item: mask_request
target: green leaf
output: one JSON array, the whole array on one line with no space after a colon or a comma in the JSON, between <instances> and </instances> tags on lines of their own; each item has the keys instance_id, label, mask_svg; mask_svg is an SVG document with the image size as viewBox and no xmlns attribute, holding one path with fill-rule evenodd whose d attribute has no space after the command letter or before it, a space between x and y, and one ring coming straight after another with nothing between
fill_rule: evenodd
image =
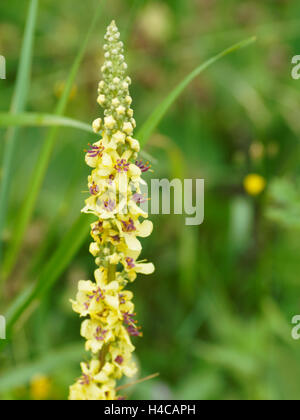
<instances>
[{"instance_id":1,"label":"green leaf","mask_svg":"<svg viewBox=\"0 0 300 420\"><path fill-rule=\"evenodd\" d=\"M175 88L166 98L154 111L149 118L144 124L138 133L137 136L140 142L141 146L144 146L149 139L152 134L159 124L162 119L169 109L184 90L197 76L213 64L222 58L234 52L251 44L256 41L256 37L251 37L232 46L213 57L208 60L199 66L194 70L180 83Z\"/></svg>"},{"instance_id":2,"label":"green leaf","mask_svg":"<svg viewBox=\"0 0 300 420\"><path fill-rule=\"evenodd\" d=\"M53 127L49 132L44 143L36 165L33 170L27 193L25 195L25 200L20 210L15 227L12 240L3 263L3 267L2 276L4 281L9 276L14 266L19 254L25 233L31 219L32 214L41 188L48 168L53 149L58 137L58 127ZM76 57L70 72L62 95L55 110L55 116L61 116L64 114L70 95L71 90L81 63L91 35L96 25L102 9L103 1L99 5L87 34Z\"/></svg>"},{"instance_id":3,"label":"green leaf","mask_svg":"<svg viewBox=\"0 0 300 420\"><path fill-rule=\"evenodd\" d=\"M239 376L245 376L250 378L259 372L259 363L252 354L248 351L241 348L237 348L232 345L213 345L205 343L201 343L195 346L195 354L203 360L216 366L224 368L234 373Z\"/></svg>"},{"instance_id":4,"label":"green leaf","mask_svg":"<svg viewBox=\"0 0 300 420\"><path fill-rule=\"evenodd\" d=\"M300 228L300 192L299 187L296 183L284 178L276 178L269 184L268 194L269 198L268 205L265 210L265 216L273 222L287 229L291 229L295 230Z\"/></svg>"},{"instance_id":5,"label":"green leaf","mask_svg":"<svg viewBox=\"0 0 300 420\"><path fill-rule=\"evenodd\" d=\"M89 124L69 118L50 114L32 113L22 113L18 114L2 113L0 111L0 127L19 126L26 127L48 127L52 126L59 127L57 126L79 129L87 132L94 133L92 128Z\"/></svg>"},{"instance_id":6,"label":"green leaf","mask_svg":"<svg viewBox=\"0 0 300 420\"><path fill-rule=\"evenodd\" d=\"M20 61L17 76L16 85L11 106L11 113L14 114L21 112L24 110L29 89L32 58L34 35L36 23L39 0L31 0L30 2L28 14L22 47ZM11 128L6 135L6 141L4 151L1 185L0 190L0 264L1 266L2 254L2 233L6 220L9 190L9 186L12 170L12 164L16 146L18 131L16 128Z\"/></svg>"},{"instance_id":7,"label":"green leaf","mask_svg":"<svg viewBox=\"0 0 300 420\"><path fill-rule=\"evenodd\" d=\"M18 387L28 384L35 374L50 374L57 369L58 369L67 365L72 365L78 363L82 360L84 353L84 346L79 343L68 345L68 346L62 349L57 349L50 352L44 356L32 362L22 366L5 371L1 374L0 383L0 393L6 392Z\"/></svg>"}]
</instances>

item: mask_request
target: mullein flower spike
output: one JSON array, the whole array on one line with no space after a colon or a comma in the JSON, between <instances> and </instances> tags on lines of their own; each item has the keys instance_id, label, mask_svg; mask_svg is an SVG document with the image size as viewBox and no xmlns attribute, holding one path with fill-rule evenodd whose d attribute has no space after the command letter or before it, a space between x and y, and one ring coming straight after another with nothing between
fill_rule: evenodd
<instances>
[{"instance_id":1,"label":"mullein flower spike","mask_svg":"<svg viewBox=\"0 0 300 420\"><path fill-rule=\"evenodd\" d=\"M88 180L90 195L82 212L94 214L99 219L90 226L93 240L89 248L98 267L95 273L95 281L80 281L76 300L72 302L74 311L87 318L82 324L81 334L86 340L86 350L92 352L92 361L81 364L82 376L70 389L70 400L114 400L119 398L116 392L116 381L123 376L132 377L137 371L135 364L132 360L132 354L135 349L129 337L141 335L135 316L132 291L125 290L126 285L136 279L137 273L150 274L154 272L154 264L138 261L142 248L138 237L147 237L152 233L153 227L152 223L145 219L149 216L139 207L141 194L140 186L143 182L141 176L147 167L138 162L139 142L133 138L133 132L136 125L131 107L132 99L129 93L130 79L126 74L127 66L125 62L123 44L120 40L120 35L114 20L108 28L105 38L105 62L102 68L103 80L99 83L98 102L104 109L104 121L100 118L94 121L93 128L96 133L101 133L101 139L86 151L86 162L93 170Z\"/></svg>"}]
</instances>

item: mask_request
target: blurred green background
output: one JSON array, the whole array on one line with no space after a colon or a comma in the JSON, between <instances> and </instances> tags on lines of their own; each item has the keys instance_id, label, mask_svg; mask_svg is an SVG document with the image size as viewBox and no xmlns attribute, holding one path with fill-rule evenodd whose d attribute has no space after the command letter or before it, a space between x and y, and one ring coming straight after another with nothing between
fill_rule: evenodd
<instances>
[{"instance_id":1,"label":"blurred green background","mask_svg":"<svg viewBox=\"0 0 300 420\"><path fill-rule=\"evenodd\" d=\"M200 226L186 227L183 216L151 216L155 226L153 235L143 242L144 256L157 265L155 274L147 278L142 276L130 287L134 291L137 315L145 336L135 340L137 361L140 367L139 379L159 371L159 378L125 389L128 399L298 399L300 395L300 342L291 339L292 317L300 313L300 170L300 117L299 81L291 79L292 57L300 53L300 5L298 0L247 1L233 0L111 0L106 3L90 40L71 94L65 116L89 123L102 114L96 101L105 29L112 19L116 20L125 42L137 123L139 128L156 106L187 73L216 53L252 35L258 36L257 43L224 58L194 80L174 104L144 149L156 158L149 178L205 178L205 222ZM90 240L87 233L83 244L54 284L24 312L14 327L12 336L0 355L0 399L66 399L69 385L80 375L79 362L84 356L84 340L79 337L80 321L72 311L69 299L75 297L78 280L91 278L95 267L88 249ZM85 164L83 151L94 136L76 129L60 128L43 185L14 270L1 286L0 314L5 314L28 287L36 282L79 214L84 200L89 169ZM42 0L39 6L34 46L32 74L26 111L52 113L61 95L73 61L94 15L97 1L87 0L83 2ZM4 258L12 240L15 225L36 163L39 157L48 128L22 128L18 133L8 197L8 217L3 234ZM7 79L0 81L0 113L9 111L14 88L29 0L11 0L0 4L0 53L7 59ZM267 188L254 196L244 183L246 176L253 173L263 176ZM0 147L2 161L5 133L2 127ZM66 243L65 254L73 244Z\"/></svg>"}]
</instances>

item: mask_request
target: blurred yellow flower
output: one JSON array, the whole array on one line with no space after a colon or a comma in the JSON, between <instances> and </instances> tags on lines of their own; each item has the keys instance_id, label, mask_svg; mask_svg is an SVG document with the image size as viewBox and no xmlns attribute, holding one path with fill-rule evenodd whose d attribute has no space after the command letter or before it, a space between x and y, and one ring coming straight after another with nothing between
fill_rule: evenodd
<instances>
[{"instance_id":1,"label":"blurred yellow flower","mask_svg":"<svg viewBox=\"0 0 300 420\"><path fill-rule=\"evenodd\" d=\"M266 186L266 182L265 178L260 175L256 174L250 174L245 177L244 182L244 187L247 193L254 196L258 195L263 192Z\"/></svg>"},{"instance_id":2,"label":"blurred yellow flower","mask_svg":"<svg viewBox=\"0 0 300 420\"><path fill-rule=\"evenodd\" d=\"M31 379L30 386L30 394L32 399L35 400L44 400L48 398L50 394L52 386L49 377L45 376L46 375L37 374Z\"/></svg>"},{"instance_id":3,"label":"blurred yellow flower","mask_svg":"<svg viewBox=\"0 0 300 420\"><path fill-rule=\"evenodd\" d=\"M165 4L161 2L155 2L147 5L143 8L139 16L138 22L138 26L143 35L148 39L153 42L158 43L163 43L167 41L170 37L172 33L173 27L173 17L172 12L169 7Z\"/></svg>"}]
</instances>

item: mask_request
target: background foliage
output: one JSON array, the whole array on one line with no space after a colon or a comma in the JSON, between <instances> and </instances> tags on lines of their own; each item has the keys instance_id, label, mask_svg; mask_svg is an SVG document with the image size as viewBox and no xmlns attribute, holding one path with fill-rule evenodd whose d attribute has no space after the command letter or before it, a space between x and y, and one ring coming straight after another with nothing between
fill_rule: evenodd
<instances>
[{"instance_id":1,"label":"background foliage","mask_svg":"<svg viewBox=\"0 0 300 420\"><path fill-rule=\"evenodd\" d=\"M141 378L159 371L159 378L126 389L127 398L134 399L298 399L300 390L300 343L291 339L291 318L300 313L299 252L300 202L299 183L300 135L298 82L291 78L291 57L300 53L300 3L296 0L258 1L218 0L113 0L103 4L100 17L91 33L75 82L70 84L70 70L95 15L98 1L88 0L84 2L43 0L39 5L35 34L31 82L25 80L28 93L26 111L47 114L59 114L88 123L101 114L95 100L102 58L102 39L107 25L115 17L127 44L127 51L137 123L140 128L155 108L187 74L208 58L233 44L254 35L258 37L256 44L224 58L194 80L170 109L144 149L157 159L153 162L154 178L205 178L205 223L198 227L185 227L183 216L154 216L155 231L151 238L144 241L144 255L156 264L156 273L148 278L141 276L132 287L136 297L137 314L145 336L135 341ZM93 134L74 128L60 128L54 133L46 127L25 127L17 133L7 197L8 216L3 233L3 249L0 313L6 314L13 327L0 354L0 399L63 399L67 397L68 386L79 374L84 342L79 336L80 321L71 310L69 299L75 296L78 280L91 278L94 269L93 259L88 252L87 218L78 218L85 196L88 169L83 158L83 151ZM7 81L1 81L0 112L6 113L10 109L22 47L22 41L29 0L12 0L0 3L0 53L7 58ZM25 201L38 174L35 168L41 167L42 156L46 156L45 175L22 246L11 273L5 276L5 268L16 236ZM258 196L249 196L243 186L244 177L250 173L258 173L267 180L266 190ZM6 131L0 114L0 153L3 158ZM62 107L64 98L70 98L66 107Z\"/></svg>"}]
</instances>

